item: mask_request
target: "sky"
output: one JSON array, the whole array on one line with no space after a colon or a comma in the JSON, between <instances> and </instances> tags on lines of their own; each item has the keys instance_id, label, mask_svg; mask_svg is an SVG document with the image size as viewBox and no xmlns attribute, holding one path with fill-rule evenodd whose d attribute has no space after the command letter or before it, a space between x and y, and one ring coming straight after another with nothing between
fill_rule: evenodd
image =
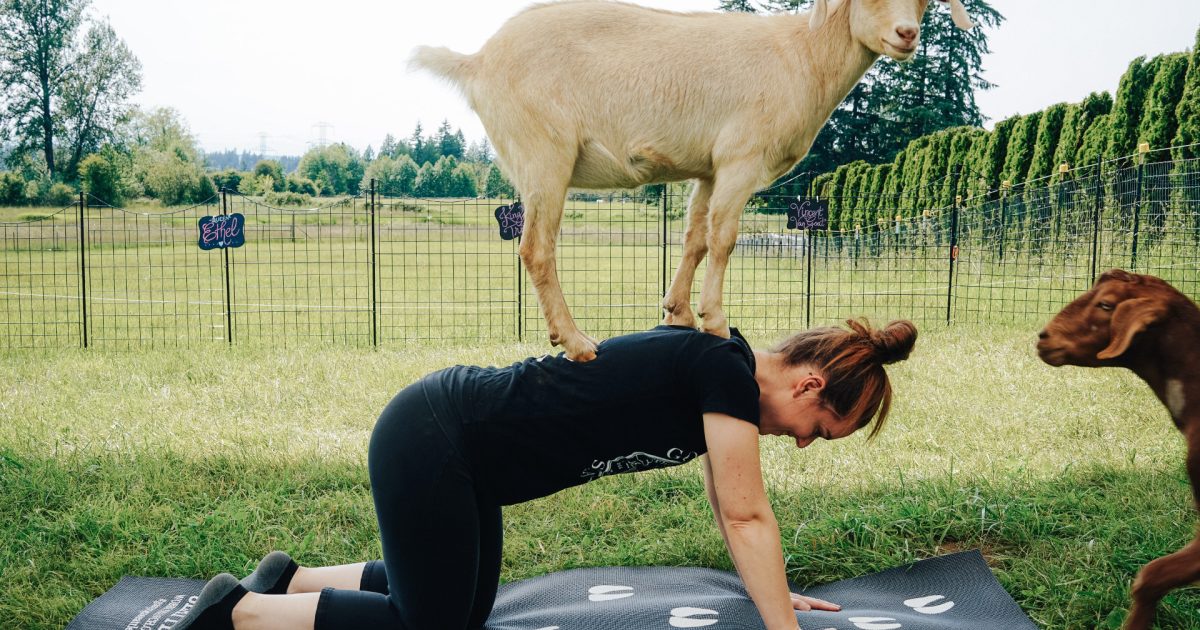
<instances>
[{"instance_id":1,"label":"sky","mask_svg":"<svg viewBox=\"0 0 1200 630\"><path fill-rule=\"evenodd\" d=\"M407 57L416 45L437 45L468 53L476 51L507 19L529 4L529 0L460 0L453 2L402 0L340 0L336 2L305 0L92 0L91 15L106 18L143 64L143 91L133 100L143 107L172 107L180 112L204 150L243 149L256 152L263 146L269 155L298 155L317 142L345 142L361 150L379 146L386 133L407 138L419 121L429 134L446 119L472 142L484 138L482 125L457 92L432 76L407 70ZM991 54L984 58L985 78L998 86L976 97L989 125L1010 115L1035 111L1057 102L1077 102L1093 91L1113 91L1132 58L1192 48L1200 22L1200 0L992 0L991 4L1008 19L990 34ZM638 4L680 11L713 10L718 0L637 0ZM936 3L930 10L947 10Z\"/></svg>"}]
</instances>

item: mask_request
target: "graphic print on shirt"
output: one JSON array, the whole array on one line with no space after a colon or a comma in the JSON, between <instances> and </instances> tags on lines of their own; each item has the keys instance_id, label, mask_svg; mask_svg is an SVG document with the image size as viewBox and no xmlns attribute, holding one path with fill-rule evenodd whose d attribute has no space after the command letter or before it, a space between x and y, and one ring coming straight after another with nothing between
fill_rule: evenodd
<instances>
[{"instance_id":1,"label":"graphic print on shirt","mask_svg":"<svg viewBox=\"0 0 1200 630\"><path fill-rule=\"evenodd\" d=\"M638 451L606 461L602 460L595 460L589 469L585 469L581 474L582 478L591 481L605 476L661 468L683 464L697 457L699 453L693 452L685 452L678 448L672 448L664 456L660 456Z\"/></svg>"}]
</instances>

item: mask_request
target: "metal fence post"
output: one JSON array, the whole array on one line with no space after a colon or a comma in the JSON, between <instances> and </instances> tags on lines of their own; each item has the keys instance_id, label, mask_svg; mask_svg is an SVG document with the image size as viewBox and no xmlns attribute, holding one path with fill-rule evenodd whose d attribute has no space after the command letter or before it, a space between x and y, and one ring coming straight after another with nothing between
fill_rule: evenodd
<instances>
[{"instance_id":1,"label":"metal fence post","mask_svg":"<svg viewBox=\"0 0 1200 630\"><path fill-rule=\"evenodd\" d=\"M227 337L227 343L232 347L233 341L231 294L229 247L223 247L222 250L224 261L224 279L225 293L224 291ZM222 216L228 216L228 200L226 191L222 186L221 193L221 210Z\"/></svg>"},{"instance_id":2,"label":"metal fence post","mask_svg":"<svg viewBox=\"0 0 1200 630\"><path fill-rule=\"evenodd\" d=\"M1149 143L1141 143L1138 148L1139 155L1138 160L1137 182L1136 187L1133 211L1133 227L1131 247L1131 262L1130 271L1136 271L1137 267L1137 254L1139 235L1140 209L1143 190L1143 181L1146 156L1149 150Z\"/></svg>"},{"instance_id":3,"label":"metal fence post","mask_svg":"<svg viewBox=\"0 0 1200 630\"><path fill-rule=\"evenodd\" d=\"M958 255L958 237L959 207L961 203L961 196L956 194L954 198L951 219L949 262L949 270L947 292L946 319L947 324L952 323L953 290L955 265ZM957 192L960 169L956 168L952 176L953 191Z\"/></svg>"},{"instance_id":4,"label":"metal fence post","mask_svg":"<svg viewBox=\"0 0 1200 630\"><path fill-rule=\"evenodd\" d=\"M1069 174L1069 165L1065 162L1059 165L1059 173L1060 177L1057 186L1057 194L1058 200L1057 205L1054 210L1055 219L1054 232L1054 240L1058 241L1061 234L1061 230L1062 216L1064 213L1065 200L1064 189L1067 178Z\"/></svg>"},{"instance_id":5,"label":"metal fence post","mask_svg":"<svg viewBox=\"0 0 1200 630\"><path fill-rule=\"evenodd\" d=\"M378 339L378 326L379 314L377 274L376 233L376 178L371 178L370 183L368 212L369 214L368 221L369 236L368 240L369 250L369 286L371 338L372 346L377 348L379 344Z\"/></svg>"},{"instance_id":6,"label":"metal fence post","mask_svg":"<svg viewBox=\"0 0 1200 630\"><path fill-rule=\"evenodd\" d=\"M1007 229L1007 209L1008 195L1010 188L1009 182L1006 180L1001 183L1000 204L1000 213L998 231L998 235L999 247L998 254L1001 264L1004 259L1006 233Z\"/></svg>"},{"instance_id":7,"label":"metal fence post","mask_svg":"<svg viewBox=\"0 0 1200 630\"><path fill-rule=\"evenodd\" d=\"M516 239L517 249L517 254L515 262L516 268L515 278L516 280L516 318L518 342L524 342L523 290L523 264L520 255L520 247L522 239L521 234L518 234ZM515 203L521 202L518 194Z\"/></svg>"},{"instance_id":8,"label":"metal fence post","mask_svg":"<svg viewBox=\"0 0 1200 630\"><path fill-rule=\"evenodd\" d=\"M661 258L661 280L660 284L661 292L661 297L665 299L668 286L667 282L669 253L668 248L668 216L670 208L669 195L669 183L663 183L661 206L662 206L662 228L660 248Z\"/></svg>"},{"instance_id":9,"label":"metal fence post","mask_svg":"<svg viewBox=\"0 0 1200 630\"><path fill-rule=\"evenodd\" d=\"M808 229L804 231L806 239L806 287L805 291L806 299L806 313L805 328L811 328L812 324L813 296L813 276L814 254L816 236L819 232L813 229Z\"/></svg>"},{"instance_id":10,"label":"metal fence post","mask_svg":"<svg viewBox=\"0 0 1200 630\"><path fill-rule=\"evenodd\" d=\"M81 315L81 328L82 348L87 349L89 345L88 330L88 309L86 263L86 230L85 219L86 198L84 192L80 192L78 204L78 237Z\"/></svg>"},{"instance_id":11,"label":"metal fence post","mask_svg":"<svg viewBox=\"0 0 1200 630\"><path fill-rule=\"evenodd\" d=\"M1092 284L1097 280L1099 248L1099 237L1101 222L1101 214L1103 193L1102 180L1102 162L1098 160L1095 166L1094 203L1093 222L1093 232L1091 266L1091 274Z\"/></svg>"}]
</instances>

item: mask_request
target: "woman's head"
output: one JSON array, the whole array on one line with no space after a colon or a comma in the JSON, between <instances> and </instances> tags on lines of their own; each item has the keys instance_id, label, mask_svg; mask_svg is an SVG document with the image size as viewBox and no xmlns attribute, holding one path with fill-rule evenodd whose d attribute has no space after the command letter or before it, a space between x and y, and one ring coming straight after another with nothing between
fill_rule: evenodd
<instances>
[{"instance_id":1,"label":"woman's head","mask_svg":"<svg viewBox=\"0 0 1200 630\"><path fill-rule=\"evenodd\" d=\"M823 404L843 420L853 422L855 429L864 427L878 417L868 437L874 437L883 427L891 405L892 391L884 366L906 359L912 351L917 335L917 328L908 320L893 321L881 329L873 329L866 320L846 320L850 330L836 327L817 328L797 333L770 350L779 354L784 364L791 366L808 365L818 370L824 381L819 393Z\"/></svg>"}]
</instances>

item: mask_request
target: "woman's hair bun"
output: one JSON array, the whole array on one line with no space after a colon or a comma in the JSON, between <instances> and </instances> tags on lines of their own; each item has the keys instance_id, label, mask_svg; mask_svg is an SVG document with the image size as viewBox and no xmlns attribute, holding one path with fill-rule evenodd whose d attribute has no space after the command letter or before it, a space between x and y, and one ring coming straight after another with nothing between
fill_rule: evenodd
<instances>
[{"instance_id":1,"label":"woman's hair bun","mask_svg":"<svg viewBox=\"0 0 1200 630\"><path fill-rule=\"evenodd\" d=\"M909 357L914 347L918 332L916 327L910 320L897 320L891 322L881 329L875 329L865 319L861 320L848 320L847 325L871 343L881 364L886 365L905 360Z\"/></svg>"}]
</instances>

